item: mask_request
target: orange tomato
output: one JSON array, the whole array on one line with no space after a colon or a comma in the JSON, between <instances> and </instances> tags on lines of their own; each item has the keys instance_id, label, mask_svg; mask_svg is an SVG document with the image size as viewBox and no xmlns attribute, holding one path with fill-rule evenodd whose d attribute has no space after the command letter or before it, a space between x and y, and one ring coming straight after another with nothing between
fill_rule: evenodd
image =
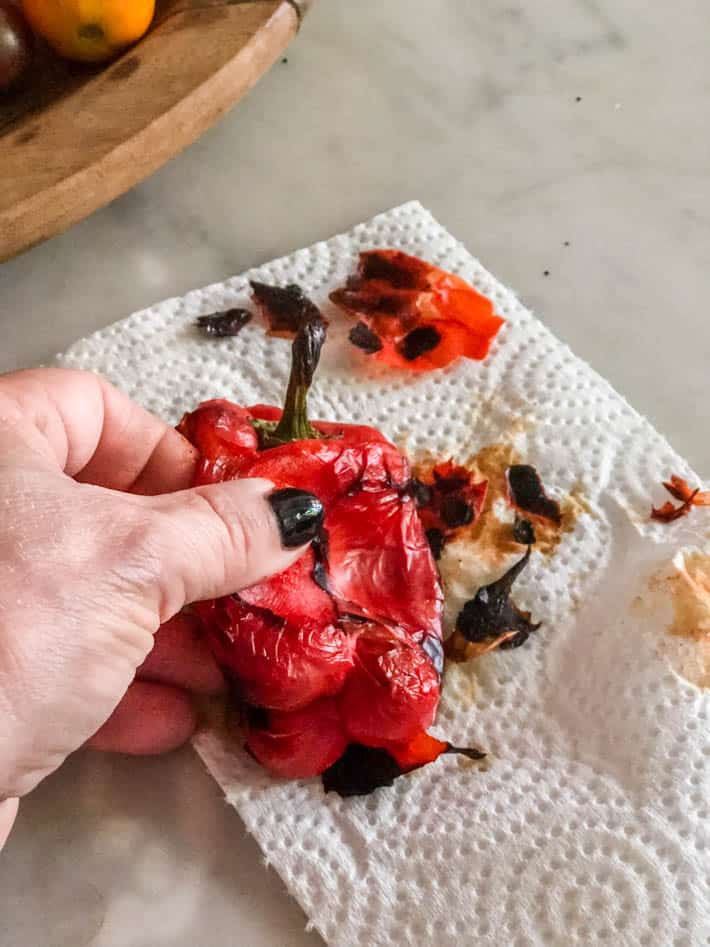
<instances>
[{"instance_id":1,"label":"orange tomato","mask_svg":"<svg viewBox=\"0 0 710 947\"><path fill-rule=\"evenodd\" d=\"M87 62L100 62L112 57L145 34L154 16L155 0L22 0L22 7L26 17L35 31L45 38L58 53L67 58Z\"/></svg>"}]
</instances>

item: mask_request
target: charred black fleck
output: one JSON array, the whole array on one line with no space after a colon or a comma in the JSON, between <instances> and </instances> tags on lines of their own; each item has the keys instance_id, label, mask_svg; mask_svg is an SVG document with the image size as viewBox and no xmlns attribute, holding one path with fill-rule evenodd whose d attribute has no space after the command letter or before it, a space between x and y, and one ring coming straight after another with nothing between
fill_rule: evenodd
<instances>
[{"instance_id":1,"label":"charred black fleck","mask_svg":"<svg viewBox=\"0 0 710 947\"><path fill-rule=\"evenodd\" d=\"M406 360L411 361L435 349L441 340L441 336L437 329L431 326L425 326L413 330L405 336L398 348L400 353Z\"/></svg>"},{"instance_id":2,"label":"charred black fleck","mask_svg":"<svg viewBox=\"0 0 710 947\"><path fill-rule=\"evenodd\" d=\"M536 540L535 532L532 523L528 520L520 517L516 515L515 521L513 527L513 538L516 543L528 546L535 544Z\"/></svg>"},{"instance_id":3,"label":"charred black fleck","mask_svg":"<svg viewBox=\"0 0 710 947\"><path fill-rule=\"evenodd\" d=\"M349 334L349 339L351 343L367 354L374 354L380 351L383 347L380 338L363 322L358 322Z\"/></svg>"},{"instance_id":4,"label":"charred black fleck","mask_svg":"<svg viewBox=\"0 0 710 947\"><path fill-rule=\"evenodd\" d=\"M426 530L426 538L429 544L433 556L435 560L439 560L443 551L445 543L445 537L443 531L435 527L433 527Z\"/></svg>"},{"instance_id":5,"label":"charred black fleck","mask_svg":"<svg viewBox=\"0 0 710 947\"><path fill-rule=\"evenodd\" d=\"M440 513L441 517L446 526L453 529L465 526L472 522L474 515L473 507L460 496L452 495L447 497L441 502Z\"/></svg>"}]
</instances>

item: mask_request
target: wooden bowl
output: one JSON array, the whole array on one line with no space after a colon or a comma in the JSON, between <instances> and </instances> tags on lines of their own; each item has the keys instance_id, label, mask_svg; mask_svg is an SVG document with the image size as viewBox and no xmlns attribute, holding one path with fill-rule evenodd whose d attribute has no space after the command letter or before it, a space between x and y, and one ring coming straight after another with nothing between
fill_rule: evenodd
<instances>
[{"instance_id":1,"label":"wooden bowl","mask_svg":"<svg viewBox=\"0 0 710 947\"><path fill-rule=\"evenodd\" d=\"M159 5L151 31L119 59L99 69L64 62L44 47L25 87L0 99L0 262L63 231L144 179L207 130L271 67L297 31L308 2L292 0L167 0Z\"/></svg>"}]
</instances>

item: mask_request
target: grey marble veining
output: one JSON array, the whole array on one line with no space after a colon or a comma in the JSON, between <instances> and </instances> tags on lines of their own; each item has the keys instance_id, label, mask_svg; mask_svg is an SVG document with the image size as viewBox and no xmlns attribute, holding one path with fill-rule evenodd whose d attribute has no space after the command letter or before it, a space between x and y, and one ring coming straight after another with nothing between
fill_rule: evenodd
<instances>
[{"instance_id":1,"label":"grey marble veining","mask_svg":"<svg viewBox=\"0 0 710 947\"><path fill-rule=\"evenodd\" d=\"M710 475L710 441L706 435L710 327L706 299L710 286L710 57L710 6L694 0L665 5L631 0L550 0L536 4L510 0L320 0L287 56L221 124L143 185L61 237L0 268L0 371L44 361L76 338L164 297L176 295L332 234L403 200L416 196L565 340L643 411L702 474ZM23 804L19 824L0 863L0 947L207 947L317 944L273 874L263 870L256 848L189 750L158 762L78 756Z\"/></svg>"}]
</instances>

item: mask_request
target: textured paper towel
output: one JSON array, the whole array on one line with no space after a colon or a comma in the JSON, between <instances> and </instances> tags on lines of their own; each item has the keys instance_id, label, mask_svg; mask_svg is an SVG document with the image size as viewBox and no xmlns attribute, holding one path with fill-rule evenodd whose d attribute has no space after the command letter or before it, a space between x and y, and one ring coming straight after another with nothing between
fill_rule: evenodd
<instances>
[{"instance_id":1,"label":"textured paper towel","mask_svg":"<svg viewBox=\"0 0 710 947\"><path fill-rule=\"evenodd\" d=\"M708 695L674 671L686 657L668 643L669 606L638 608L638 600L651 601L647 579L682 546L703 547L710 522L704 509L669 527L648 522L651 489L671 472L697 479L663 439L609 385L558 341L417 203L409 203L343 235L214 286L157 305L74 345L60 362L102 372L136 400L172 421L205 397L226 396L245 403L280 401L287 372L290 346L252 323L238 338L217 343L197 337L190 324L197 315L248 302L247 278L278 282L297 281L320 302L351 272L361 248L400 247L459 274L492 299L506 323L484 363L466 361L423 378L377 370L365 374L356 353L338 343L345 331L337 317L311 402L313 417L373 423L393 438L406 438L410 449L463 458L515 431L516 445L550 487L583 494L588 507L550 560L536 553L519 586L518 601L545 622L538 635L519 651L488 655L476 665L450 668L435 732L460 745L477 744L491 752L485 768L449 756L367 798L343 800L323 793L318 781L275 783L217 731L200 734L197 750L313 923L331 945L583 945L598 944L686 947L710 944L708 799L710 751L707 735Z\"/></svg>"}]
</instances>

